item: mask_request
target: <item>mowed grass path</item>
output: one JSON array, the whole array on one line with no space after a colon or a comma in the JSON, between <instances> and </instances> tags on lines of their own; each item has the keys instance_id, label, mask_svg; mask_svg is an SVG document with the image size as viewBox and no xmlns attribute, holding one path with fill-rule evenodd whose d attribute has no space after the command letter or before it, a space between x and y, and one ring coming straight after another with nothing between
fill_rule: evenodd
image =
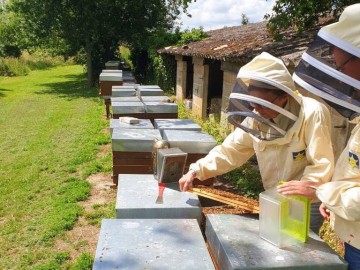
<instances>
[{"instance_id":1,"label":"mowed grass path","mask_svg":"<svg viewBox=\"0 0 360 270\"><path fill-rule=\"evenodd\" d=\"M57 251L53 249L55 240L62 234L73 227L77 218L83 211L77 202L85 199L89 196L90 186L85 178L96 171L111 171L110 156L100 158L96 156L102 144L109 143L109 136L103 132L109 123L104 119L104 104L97 94L97 89L86 87L86 78L82 66L70 65L39 71L33 71L27 77L0 78L0 269L60 269L69 268L69 257L66 251Z\"/></svg>"}]
</instances>

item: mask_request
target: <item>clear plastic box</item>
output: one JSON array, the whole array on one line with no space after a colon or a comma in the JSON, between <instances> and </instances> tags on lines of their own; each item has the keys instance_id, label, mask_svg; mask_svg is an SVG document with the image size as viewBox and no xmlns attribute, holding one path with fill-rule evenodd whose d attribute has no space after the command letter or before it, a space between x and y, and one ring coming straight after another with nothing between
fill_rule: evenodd
<instances>
[{"instance_id":1,"label":"clear plastic box","mask_svg":"<svg viewBox=\"0 0 360 270\"><path fill-rule=\"evenodd\" d=\"M281 248L287 246L295 244L297 241L306 242L308 238L310 219L310 201L308 198L301 196L285 196L277 193L276 188L274 188L260 193L260 207L259 230L260 237Z\"/></svg>"}]
</instances>

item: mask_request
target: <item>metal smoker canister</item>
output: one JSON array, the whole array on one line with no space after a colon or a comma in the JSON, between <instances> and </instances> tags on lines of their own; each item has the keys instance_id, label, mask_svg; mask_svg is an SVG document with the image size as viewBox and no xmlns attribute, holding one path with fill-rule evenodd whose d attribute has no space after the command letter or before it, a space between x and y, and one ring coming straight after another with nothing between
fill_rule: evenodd
<instances>
[{"instance_id":1,"label":"metal smoker canister","mask_svg":"<svg viewBox=\"0 0 360 270\"><path fill-rule=\"evenodd\" d=\"M168 141L160 139L155 138L153 142L152 155L153 175L157 181L159 176L158 174L157 171L157 158L158 150L161 149L166 149L170 147L170 145Z\"/></svg>"}]
</instances>

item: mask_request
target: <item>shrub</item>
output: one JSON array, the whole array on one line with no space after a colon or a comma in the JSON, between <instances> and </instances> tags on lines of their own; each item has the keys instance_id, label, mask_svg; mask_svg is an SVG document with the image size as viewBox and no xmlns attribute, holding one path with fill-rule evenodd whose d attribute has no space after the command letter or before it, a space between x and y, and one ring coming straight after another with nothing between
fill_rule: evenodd
<instances>
[{"instance_id":1,"label":"shrub","mask_svg":"<svg viewBox=\"0 0 360 270\"><path fill-rule=\"evenodd\" d=\"M229 181L234 184L239 192L244 195L253 198L258 198L260 192L264 190L263 187L260 174L257 167L257 162L255 158L252 158L246 163L242 166L228 173L221 176L225 181ZM187 118L192 119L196 122L201 126L202 130L208 133L214 137L218 144L222 143L225 138L220 125L218 116L211 116L205 120L201 120L200 118L193 115L191 111L186 109L184 102L178 102L178 106L179 118Z\"/></svg>"}]
</instances>

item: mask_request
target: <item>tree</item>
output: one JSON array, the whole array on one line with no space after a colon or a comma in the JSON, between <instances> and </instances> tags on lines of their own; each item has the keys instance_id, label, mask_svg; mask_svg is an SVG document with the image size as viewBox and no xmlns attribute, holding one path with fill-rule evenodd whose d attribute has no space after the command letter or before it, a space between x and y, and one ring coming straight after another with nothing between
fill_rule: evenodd
<instances>
[{"instance_id":1,"label":"tree","mask_svg":"<svg viewBox=\"0 0 360 270\"><path fill-rule=\"evenodd\" d=\"M8 3L9 8L17 17L22 33L27 33L21 37L25 39L27 35L33 37L27 45L38 46L53 44L57 39L62 41L58 43L72 51L84 50L86 54L86 64L88 76L88 84L93 85L106 61L114 59L119 45L123 43L136 48L143 44L158 28L171 29L174 20L178 14L181 7L186 9L191 0L150 0L144 1L122 0L99 0L95 1L79 0L13 0Z\"/></svg>"},{"instance_id":2,"label":"tree","mask_svg":"<svg viewBox=\"0 0 360 270\"><path fill-rule=\"evenodd\" d=\"M241 16L241 24L244 25L245 25L249 23L249 20L247 16L245 15L247 14L242 13Z\"/></svg>"},{"instance_id":3,"label":"tree","mask_svg":"<svg viewBox=\"0 0 360 270\"><path fill-rule=\"evenodd\" d=\"M299 0L295 1L291 0L277 0L272 10L273 14L266 14L264 18L268 20L268 28L275 37L279 37L280 32L290 27L294 27L298 32L309 28L315 25L321 17L334 16L336 20L345 7L358 2L355 0Z\"/></svg>"}]
</instances>

